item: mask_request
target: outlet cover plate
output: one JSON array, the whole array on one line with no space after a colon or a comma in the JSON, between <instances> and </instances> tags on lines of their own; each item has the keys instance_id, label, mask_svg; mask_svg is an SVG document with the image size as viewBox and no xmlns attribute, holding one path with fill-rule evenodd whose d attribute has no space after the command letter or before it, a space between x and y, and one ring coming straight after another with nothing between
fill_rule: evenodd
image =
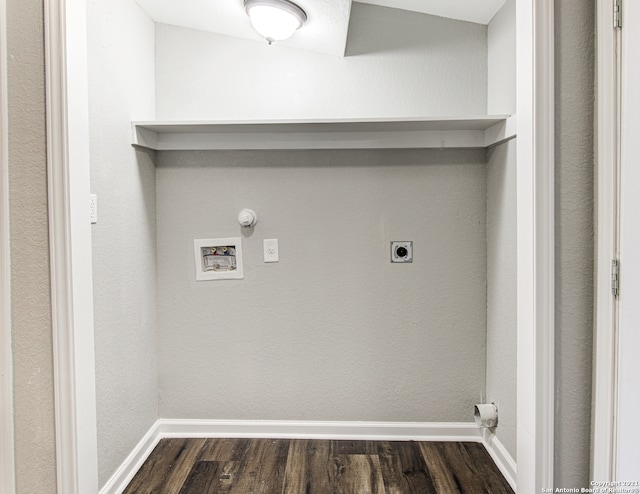
<instances>
[{"instance_id":1,"label":"outlet cover plate","mask_svg":"<svg viewBox=\"0 0 640 494\"><path fill-rule=\"evenodd\" d=\"M413 241L391 241L391 263L413 263Z\"/></svg>"},{"instance_id":2,"label":"outlet cover plate","mask_svg":"<svg viewBox=\"0 0 640 494\"><path fill-rule=\"evenodd\" d=\"M279 262L279 254L278 239L263 239L263 254L264 262L267 263Z\"/></svg>"}]
</instances>

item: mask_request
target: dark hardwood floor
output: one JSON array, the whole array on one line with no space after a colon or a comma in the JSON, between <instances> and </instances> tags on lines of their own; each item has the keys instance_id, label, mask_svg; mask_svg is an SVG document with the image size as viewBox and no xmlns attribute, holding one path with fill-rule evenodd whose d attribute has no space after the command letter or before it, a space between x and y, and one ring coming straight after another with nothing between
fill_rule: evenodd
<instances>
[{"instance_id":1,"label":"dark hardwood floor","mask_svg":"<svg viewBox=\"0 0 640 494\"><path fill-rule=\"evenodd\" d=\"M440 494L467 493L514 494L512 490L481 444L466 442L408 442L254 439L163 439L157 446L122 494L212 494L217 493L240 494L260 493L267 494Z\"/></svg>"}]
</instances>

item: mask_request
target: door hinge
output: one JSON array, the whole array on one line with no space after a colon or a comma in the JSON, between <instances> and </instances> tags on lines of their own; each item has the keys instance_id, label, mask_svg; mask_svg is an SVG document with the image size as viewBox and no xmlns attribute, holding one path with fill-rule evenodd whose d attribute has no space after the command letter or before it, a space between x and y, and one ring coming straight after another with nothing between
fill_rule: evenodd
<instances>
[{"instance_id":1,"label":"door hinge","mask_svg":"<svg viewBox=\"0 0 640 494\"><path fill-rule=\"evenodd\" d=\"M622 0L613 0L614 4L613 6L613 10L614 28L617 29L621 29L622 27Z\"/></svg>"},{"instance_id":2,"label":"door hinge","mask_svg":"<svg viewBox=\"0 0 640 494\"><path fill-rule=\"evenodd\" d=\"M618 259L612 259L611 278L611 285L612 293L614 297L618 297L619 293L619 272L620 268Z\"/></svg>"}]
</instances>

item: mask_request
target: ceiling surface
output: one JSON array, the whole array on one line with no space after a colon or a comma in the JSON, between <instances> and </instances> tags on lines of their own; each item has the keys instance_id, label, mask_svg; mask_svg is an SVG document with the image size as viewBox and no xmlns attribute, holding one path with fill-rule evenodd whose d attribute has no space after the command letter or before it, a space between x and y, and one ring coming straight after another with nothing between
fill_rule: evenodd
<instances>
[{"instance_id":1,"label":"ceiling surface","mask_svg":"<svg viewBox=\"0 0 640 494\"><path fill-rule=\"evenodd\" d=\"M370 4L422 13L477 23L488 24L496 13L504 4L506 0L357 0L362 3L366 3Z\"/></svg>"},{"instance_id":2,"label":"ceiling surface","mask_svg":"<svg viewBox=\"0 0 640 494\"><path fill-rule=\"evenodd\" d=\"M265 42L253 29L245 13L242 0L135 0L143 9L156 22L246 39ZM291 38L277 44L336 56L344 56L351 9L351 0L294 0L298 5L306 11L309 21ZM360 0L364 3L484 24L488 23L506 0Z\"/></svg>"}]
</instances>

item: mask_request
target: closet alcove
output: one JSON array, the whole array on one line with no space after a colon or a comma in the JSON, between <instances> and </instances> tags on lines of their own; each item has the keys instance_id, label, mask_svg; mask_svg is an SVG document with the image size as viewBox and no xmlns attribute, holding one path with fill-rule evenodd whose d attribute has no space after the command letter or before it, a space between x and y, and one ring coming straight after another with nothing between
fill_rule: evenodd
<instances>
[{"instance_id":1,"label":"closet alcove","mask_svg":"<svg viewBox=\"0 0 640 494\"><path fill-rule=\"evenodd\" d=\"M133 0L115 3L89 3L87 13L91 193L98 195L99 221L92 226L97 434L99 485L103 492L114 492L132 471L131 455L139 454L158 420L171 433L211 433L214 421L228 434L233 421L279 421L292 423L389 424L412 428L404 437L484 437L473 426L473 404L494 401L500 406L500 426L495 432L503 474L514 484L516 448L516 125L515 0L507 0L487 25L353 2L344 57L202 31L154 19ZM242 236L245 279L196 282L193 239ZM409 266L389 263L389 244L393 240L413 240L415 259ZM279 238L280 263L269 265L262 263L262 240ZM261 221L250 232L237 225L237 214L244 206L256 210Z\"/></svg>"}]
</instances>

